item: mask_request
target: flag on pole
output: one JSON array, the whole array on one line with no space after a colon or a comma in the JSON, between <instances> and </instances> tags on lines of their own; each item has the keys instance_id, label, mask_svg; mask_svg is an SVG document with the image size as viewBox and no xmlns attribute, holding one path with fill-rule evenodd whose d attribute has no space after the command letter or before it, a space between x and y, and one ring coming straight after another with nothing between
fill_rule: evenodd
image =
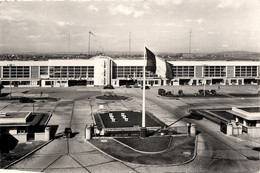
<instances>
[{"instance_id":1,"label":"flag on pole","mask_svg":"<svg viewBox=\"0 0 260 173\"><path fill-rule=\"evenodd\" d=\"M89 30L89 34L94 35L92 36L96 36L90 31Z\"/></svg>"},{"instance_id":2,"label":"flag on pole","mask_svg":"<svg viewBox=\"0 0 260 173\"><path fill-rule=\"evenodd\" d=\"M150 71L154 73L156 72L156 59L154 54L149 49L145 47L146 51L147 60L146 69L148 71Z\"/></svg>"},{"instance_id":3,"label":"flag on pole","mask_svg":"<svg viewBox=\"0 0 260 173\"><path fill-rule=\"evenodd\" d=\"M146 66L146 70L150 71L156 74L161 77L165 77L170 80L174 78L173 69L173 65L166 61L160 58L155 56L148 48L146 48L147 62Z\"/></svg>"}]
</instances>

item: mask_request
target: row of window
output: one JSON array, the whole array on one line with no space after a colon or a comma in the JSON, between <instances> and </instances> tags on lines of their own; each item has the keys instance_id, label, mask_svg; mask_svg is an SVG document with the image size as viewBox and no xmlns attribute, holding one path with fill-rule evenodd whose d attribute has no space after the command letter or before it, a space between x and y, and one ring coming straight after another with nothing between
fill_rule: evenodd
<instances>
[{"instance_id":1,"label":"row of window","mask_svg":"<svg viewBox=\"0 0 260 173\"><path fill-rule=\"evenodd\" d=\"M236 66L235 69L235 76L238 77L256 77L257 75L257 66Z\"/></svg>"},{"instance_id":2,"label":"row of window","mask_svg":"<svg viewBox=\"0 0 260 173\"><path fill-rule=\"evenodd\" d=\"M3 78L28 78L30 77L30 73L29 66L3 66Z\"/></svg>"},{"instance_id":3,"label":"row of window","mask_svg":"<svg viewBox=\"0 0 260 173\"><path fill-rule=\"evenodd\" d=\"M173 69L174 77L194 77L194 66L173 66Z\"/></svg>"},{"instance_id":4,"label":"row of window","mask_svg":"<svg viewBox=\"0 0 260 173\"><path fill-rule=\"evenodd\" d=\"M93 78L94 76L94 66L50 66L49 69L49 74L50 78Z\"/></svg>"},{"instance_id":5,"label":"row of window","mask_svg":"<svg viewBox=\"0 0 260 173\"><path fill-rule=\"evenodd\" d=\"M49 66L51 67L45 66L40 66L40 75L48 75L49 73L50 78L94 78L94 66ZM3 66L3 78L30 78L30 71L31 69L31 78L38 78L38 70L36 69L39 66L32 66L36 68L30 69L30 66ZM143 66L113 66L113 79L118 78L131 78L135 77L139 78L143 76ZM203 66L203 76L208 77L226 77L227 71L226 66ZM235 77L257 77L257 66L235 66ZM195 77L194 66L173 66L174 77ZM149 71L146 71L146 77L158 77L157 75Z\"/></svg>"},{"instance_id":6,"label":"row of window","mask_svg":"<svg viewBox=\"0 0 260 173\"><path fill-rule=\"evenodd\" d=\"M139 78L143 77L143 67L141 66L113 66L113 79L120 78ZM146 71L146 77L158 77L157 75L149 71Z\"/></svg>"},{"instance_id":7,"label":"row of window","mask_svg":"<svg viewBox=\"0 0 260 173\"><path fill-rule=\"evenodd\" d=\"M205 66L204 69L204 77L225 77L226 75L226 66Z\"/></svg>"}]
</instances>

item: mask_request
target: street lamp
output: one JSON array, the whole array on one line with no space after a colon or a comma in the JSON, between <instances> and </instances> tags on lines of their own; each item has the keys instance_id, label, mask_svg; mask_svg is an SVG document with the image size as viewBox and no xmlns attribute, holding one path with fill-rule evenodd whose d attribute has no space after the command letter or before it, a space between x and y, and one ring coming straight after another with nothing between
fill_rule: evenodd
<instances>
[{"instance_id":1,"label":"street lamp","mask_svg":"<svg viewBox=\"0 0 260 173\"><path fill-rule=\"evenodd\" d=\"M7 64L8 67L9 65L9 76L10 82L9 80L10 89L9 87L10 94L9 95L9 99L11 99L11 91L12 93L11 84L11 67L16 65L12 64Z\"/></svg>"},{"instance_id":2,"label":"street lamp","mask_svg":"<svg viewBox=\"0 0 260 173\"><path fill-rule=\"evenodd\" d=\"M201 66L203 66L203 76L204 90L203 91L205 97L205 87L206 83L205 74L205 70L204 72L205 69L208 65L205 64Z\"/></svg>"}]
</instances>

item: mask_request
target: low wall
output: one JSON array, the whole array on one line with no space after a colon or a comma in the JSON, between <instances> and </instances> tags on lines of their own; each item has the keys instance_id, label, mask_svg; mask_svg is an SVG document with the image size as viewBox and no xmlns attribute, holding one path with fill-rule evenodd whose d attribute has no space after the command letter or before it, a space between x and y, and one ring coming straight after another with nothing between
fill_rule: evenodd
<instances>
[{"instance_id":1,"label":"low wall","mask_svg":"<svg viewBox=\"0 0 260 173\"><path fill-rule=\"evenodd\" d=\"M256 138L260 137L260 128L259 127L255 128L257 127L252 128L248 127L247 131L248 129L248 134L253 137Z\"/></svg>"},{"instance_id":2,"label":"low wall","mask_svg":"<svg viewBox=\"0 0 260 173\"><path fill-rule=\"evenodd\" d=\"M24 134L13 134L13 135L18 141L18 143L23 143L27 142L27 133L22 133Z\"/></svg>"},{"instance_id":3,"label":"low wall","mask_svg":"<svg viewBox=\"0 0 260 173\"><path fill-rule=\"evenodd\" d=\"M35 140L38 141L45 141L45 133L35 133Z\"/></svg>"}]
</instances>

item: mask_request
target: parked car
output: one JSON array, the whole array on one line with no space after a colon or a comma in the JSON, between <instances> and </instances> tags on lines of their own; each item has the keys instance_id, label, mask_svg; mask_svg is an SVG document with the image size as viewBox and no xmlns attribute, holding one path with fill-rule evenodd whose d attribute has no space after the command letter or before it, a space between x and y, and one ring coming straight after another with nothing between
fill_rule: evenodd
<instances>
[{"instance_id":1,"label":"parked car","mask_svg":"<svg viewBox=\"0 0 260 173\"><path fill-rule=\"evenodd\" d=\"M69 127L65 128L63 137L66 138L70 138L72 133L72 132L71 128L67 128Z\"/></svg>"},{"instance_id":2,"label":"parked car","mask_svg":"<svg viewBox=\"0 0 260 173\"><path fill-rule=\"evenodd\" d=\"M173 96L172 92L171 91L167 91L165 95L168 96Z\"/></svg>"},{"instance_id":3,"label":"parked car","mask_svg":"<svg viewBox=\"0 0 260 173\"><path fill-rule=\"evenodd\" d=\"M102 88L104 89L113 89L115 88L111 85L107 85Z\"/></svg>"},{"instance_id":4,"label":"parked car","mask_svg":"<svg viewBox=\"0 0 260 173\"><path fill-rule=\"evenodd\" d=\"M183 90L179 90L178 92L179 96L184 96L184 94Z\"/></svg>"},{"instance_id":5,"label":"parked car","mask_svg":"<svg viewBox=\"0 0 260 173\"><path fill-rule=\"evenodd\" d=\"M158 89L158 95L165 96L166 92L164 89Z\"/></svg>"},{"instance_id":6,"label":"parked car","mask_svg":"<svg viewBox=\"0 0 260 173\"><path fill-rule=\"evenodd\" d=\"M205 90L205 91L201 89L200 91L199 89L199 93L200 95L204 95L204 91L206 96L207 94L207 96L212 94L213 93L209 90Z\"/></svg>"},{"instance_id":7,"label":"parked car","mask_svg":"<svg viewBox=\"0 0 260 173\"><path fill-rule=\"evenodd\" d=\"M204 95L204 90L200 89L199 91L198 89L198 92L200 95Z\"/></svg>"},{"instance_id":8,"label":"parked car","mask_svg":"<svg viewBox=\"0 0 260 173\"><path fill-rule=\"evenodd\" d=\"M211 94L214 95L218 94L217 93L216 90L211 90Z\"/></svg>"},{"instance_id":9,"label":"parked car","mask_svg":"<svg viewBox=\"0 0 260 173\"><path fill-rule=\"evenodd\" d=\"M150 87L149 86L145 86L145 89L150 89ZM143 87L140 88L143 89Z\"/></svg>"}]
</instances>

